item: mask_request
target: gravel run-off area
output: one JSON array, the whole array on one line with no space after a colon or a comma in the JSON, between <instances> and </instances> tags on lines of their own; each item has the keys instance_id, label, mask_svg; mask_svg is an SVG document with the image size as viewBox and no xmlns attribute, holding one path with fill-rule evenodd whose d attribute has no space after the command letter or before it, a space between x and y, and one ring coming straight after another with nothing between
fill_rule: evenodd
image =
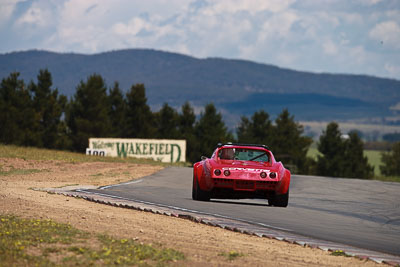
<instances>
[{"instance_id":1,"label":"gravel run-off area","mask_svg":"<svg viewBox=\"0 0 400 267\"><path fill-rule=\"evenodd\" d=\"M306 247L278 240L247 235L197 223L184 219L155 214L147 212L104 205L76 198L34 190L41 188L56 188L73 185L92 186L103 186L132 180L147 176L161 170L161 166L144 164L99 162L70 163L62 161L46 160L30 160L7 158L0 158L0 164L2 172L0 176L0 214L11 214L24 218L51 219L57 222L68 223L79 229L95 233L105 233L120 238L131 238L147 244L155 244L181 251L185 254L185 260L169 264L180 266L312 266L383 266L372 261L352 257L334 256L329 252L314 248ZM225 256L232 252L237 253L242 256L232 259Z\"/></svg>"}]
</instances>

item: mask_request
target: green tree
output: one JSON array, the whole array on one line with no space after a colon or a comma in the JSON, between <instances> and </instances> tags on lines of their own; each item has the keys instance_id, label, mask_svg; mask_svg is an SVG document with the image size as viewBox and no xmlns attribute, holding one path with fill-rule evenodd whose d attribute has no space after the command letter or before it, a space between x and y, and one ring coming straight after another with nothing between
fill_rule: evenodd
<instances>
[{"instance_id":1,"label":"green tree","mask_svg":"<svg viewBox=\"0 0 400 267\"><path fill-rule=\"evenodd\" d=\"M179 128L179 115L177 111L171 107L166 103L165 103L161 109L155 114L157 123L157 137L163 139L178 139L180 136L178 126Z\"/></svg>"},{"instance_id":2,"label":"green tree","mask_svg":"<svg viewBox=\"0 0 400 267\"><path fill-rule=\"evenodd\" d=\"M294 121L294 116L290 116L288 110L284 109L280 115L276 118L273 130L273 142L270 146L277 160L282 160L285 164L294 169L299 173L308 173L311 162L311 159L306 157L309 147L312 143L312 139L302 135L304 131L302 126Z\"/></svg>"},{"instance_id":3,"label":"green tree","mask_svg":"<svg viewBox=\"0 0 400 267\"><path fill-rule=\"evenodd\" d=\"M320 138L320 141L318 145L318 149L323 156L318 156L317 165L317 175L338 177L357 178L369 178L373 176L373 167L368 163L368 159L363 155L363 142L355 131L349 132L349 138L344 139L339 129L339 125L335 122L328 124L326 130Z\"/></svg>"},{"instance_id":4,"label":"green tree","mask_svg":"<svg viewBox=\"0 0 400 267\"><path fill-rule=\"evenodd\" d=\"M23 145L28 146L35 146L37 139L33 131L35 124L36 115L33 108L32 98L30 92L25 87L24 81L19 78L19 73L15 72L9 75L9 77L3 79L0 86L0 142L7 144Z\"/></svg>"},{"instance_id":5,"label":"green tree","mask_svg":"<svg viewBox=\"0 0 400 267\"><path fill-rule=\"evenodd\" d=\"M346 149L345 145L341 137L341 133L339 129L339 125L335 122L332 122L328 124L326 129L320 137L318 145L318 149L322 156L318 154L317 161L317 174L319 175L326 176L341 177L343 176L344 162L344 157Z\"/></svg>"},{"instance_id":6,"label":"green tree","mask_svg":"<svg viewBox=\"0 0 400 267\"><path fill-rule=\"evenodd\" d=\"M127 103L121 90L119 87L119 83L115 81L113 88L109 92L109 107L110 105L109 115L111 122L111 136L120 138L125 136L126 124Z\"/></svg>"},{"instance_id":7,"label":"green tree","mask_svg":"<svg viewBox=\"0 0 400 267\"><path fill-rule=\"evenodd\" d=\"M246 117L241 117L241 121L237 129L238 142L243 143L263 144L268 145L272 144L273 140L273 127L269 118L269 114L264 111L265 110L261 110L254 113L250 120Z\"/></svg>"},{"instance_id":8,"label":"green tree","mask_svg":"<svg viewBox=\"0 0 400 267\"><path fill-rule=\"evenodd\" d=\"M64 148L66 141L66 132L65 125L61 120L61 116L65 110L67 99L64 95L58 95L58 89L52 89L52 77L50 72L46 69L40 71L37 77L37 85L32 81L29 86L29 89L33 96L33 109L34 107L36 117L35 134L37 138L36 146L50 148Z\"/></svg>"},{"instance_id":9,"label":"green tree","mask_svg":"<svg viewBox=\"0 0 400 267\"><path fill-rule=\"evenodd\" d=\"M126 95L127 102L126 125L126 137L135 138L153 138L156 136L156 132L154 116L147 104L147 100L145 92L145 88L143 84L137 84L132 86L130 90Z\"/></svg>"},{"instance_id":10,"label":"green tree","mask_svg":"<svg viewBox=\"0 0 400 267\"><path fill-rule=\"evenodd\" d=\"M210 156L218 143L220 142L224 143L232 140L233 139L232 135L228 132L227 128L223 122L221 113L217 113L217 111L214 104L210 103L205 106L205 110L201 115L199 120L195 126L195 134L198 144L198 149L199 155Z\"/></svg>"},{"instance_id":11,"label":"green tree","mask_svg":"<svg viewBox=\"0 0 400 267\"><path fill-rule=\"evenodd\" d=\"M196 118L194 111L189 102L186 102L181 108L181 112L179 115L179 123L178 130L179 128L180 138L187 140L186 155L186 161L193 162L198 161L200 152L196 152L198 147L196 138L194 132L194 126Z\"/></svg>"},{"instance_id":12,"label":"green tree","mask_svg":"<svg viewBox=\"0 0 400 267\"><path fill-rule=\"evenodd\" d=\"M349 139L345 141L345 147L346 151L344 155L344 159L345 161L344 166L343 177L354 178L369 178L373 177L374 172L374 168L368 163L368 158L364 154L363 148L364 144L356 131L349 132Z\"/></svg>"},{"instance_id":13,"label":"green tree","mask_svg":"<svg viewBox=\"0 0 400 267\"><path fill-rule=\"evenodd\" d=\"M237 138L238 142L241 143L256 143L254 140L254 138L251 127L252 125L250 119L244 116L241 116L239 125L238 126L236 130Z\"/></svg>"},{"instance_id":14,"label":"green tree","mask_svg":"<svg viewBox=\"0 0 400 267\"><path fill-rule=\"evenodd\" d=\"M400 176L400 142L396 142L393 146L390 152L386 152L381 154L381 160L383 164L380 167L381 173L386 176Z\"/></svg>"},{"instance_id":15,"label":"green tree","mask_svg":"<svg viewBox=\"0 0 400 267\"><path fill-rule=\"evenodd\" d=\"M91 137L105 137L110 136L111 125L109 115L110 108L105 83L103 79L100 75L94 74L89 76L86 82L81 81L77 87L76 92L69 106L67 117L68 126L70 130L71 139L73 142L73 150L78 151L84 151L88 146L88 139Z\"/></svg>"}]
</instances>

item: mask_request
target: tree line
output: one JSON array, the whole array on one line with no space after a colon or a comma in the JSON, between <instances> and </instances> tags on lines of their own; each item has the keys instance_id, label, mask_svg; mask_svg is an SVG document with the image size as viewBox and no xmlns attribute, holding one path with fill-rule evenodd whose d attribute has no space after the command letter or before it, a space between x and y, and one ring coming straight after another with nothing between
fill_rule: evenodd
<instances>
[{"instance_id":1,"label":"tree line","mask_svg":"<svg viewBox=\"0 0 400 267\"><path fill-rule=\"evenodd\" d=\"M94 73L77 85L75 93L71 99L59 93L53 86L51 73L47 69L39 71L36 82L32 81L26 85L17 72L11 74L2 80L0 87L0 143L76 151L84 151L88 146L88 138L93 137L183 139L187 139L187 162L197 162L201 155L210 156L217 143L222 142L258 143L268 145L276 157L297 173L322 175L338 177L349 177L368 178L373 176L373 170L363 153L363 143L356 132L350 133L348 139L343 139L337 123L330 123L320 138L318 149L321 154L316 160L306 156L312 142L311 138L303 135L303 128L285 108L273 122L264 110L257 111L250 117L242 116L234 136L225 124L220 113L212 102L206 105L198 118L188 101L180 107L180 112L165 103L159 111L153 112L148 105L144 84L135 84L124 94L117 81L108 89L103 77ZM385 158L390 158L393 154L386 154Z\"/></svg>"}]
</instances>

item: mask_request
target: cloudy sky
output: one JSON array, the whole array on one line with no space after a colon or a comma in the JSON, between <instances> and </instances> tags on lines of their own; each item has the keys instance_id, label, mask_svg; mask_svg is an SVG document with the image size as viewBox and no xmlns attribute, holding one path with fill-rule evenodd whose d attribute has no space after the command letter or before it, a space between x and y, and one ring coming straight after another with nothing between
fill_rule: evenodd
<instances>
[{"instance_id":1,"label":"cloudy sky","mask_svg":"<svg viewBox=\"0 0 400 267\"><path fill-rule=\"evenodd\" d=\"M207 0L16 0L0 0L0 53L33 49L47 50L61 52L94 53L127 48L148 48L181 53L200 58L211 57L218 57L250 60L298 70L320 72L362 74L400 79L400 0L394 0Z\"/></svg>"}]
</instances>

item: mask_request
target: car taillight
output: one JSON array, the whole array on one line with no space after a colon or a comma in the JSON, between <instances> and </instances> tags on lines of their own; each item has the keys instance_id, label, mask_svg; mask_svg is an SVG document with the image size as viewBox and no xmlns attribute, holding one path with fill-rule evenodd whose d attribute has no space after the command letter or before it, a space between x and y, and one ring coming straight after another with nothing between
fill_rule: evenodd
<instances>
[{"instance_id":1,"label":"car taillight","mask_svg":"<svg viewBox=\"0 0 400 267\"><path fill-rule=\"evenodd\" d=\"M271 172L269 175L269 177L273 179L276 178L277 174L275 172Z\"/></svg>"},{"instance_id":2,"label":"car taillight","mask_svg":"<svg viewBox=\"0 0 400 267\"><path fill-rule=\"evenodd\" d=\"M261 178L266 178L267 176L268 175L264 172L261 172L260 175Z\"/></svg>"},{"instance_id":3,"label":"car taillight","mask_svg":"<svg viewBox=\"0 0 400 267\"><path fill-rule=\"evenodd\" d=\"M217 176L221 175L221 170L217 169L215 169L214 172L215 175Z\"/></svg>"},{"instance_id":4,"label":"car taillight","mask_svg":"<svg viewBox=\"0 0 400 267\"><path fill-rule=\"evenodd\" d=\"M229 176L230 175L230 171L228 170L224 170L224 174L225 176Z\"/></svg>"}]
</instances>

